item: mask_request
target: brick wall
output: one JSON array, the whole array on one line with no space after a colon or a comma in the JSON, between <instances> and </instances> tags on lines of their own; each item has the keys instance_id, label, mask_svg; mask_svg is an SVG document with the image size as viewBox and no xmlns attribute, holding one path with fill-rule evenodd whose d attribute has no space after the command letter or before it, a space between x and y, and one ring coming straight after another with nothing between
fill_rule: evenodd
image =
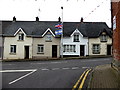
<instances>
[{"instance_id":1,"label":"brick wall","mask_svg":"<svg viewBox=\"0 0 120 90\"><path fill-rule=\"evenodd\" d=\"M116 28L117 29L113 30L113 53L114 59L117 65L120 65L120 2L112 2L112 20L115 15L116 17Z\"/></svg>"}]
</instances>

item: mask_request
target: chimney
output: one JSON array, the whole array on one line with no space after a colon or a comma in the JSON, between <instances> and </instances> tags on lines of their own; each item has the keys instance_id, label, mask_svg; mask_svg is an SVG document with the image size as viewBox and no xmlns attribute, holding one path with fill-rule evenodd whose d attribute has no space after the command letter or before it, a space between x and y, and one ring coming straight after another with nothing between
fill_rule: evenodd
<instances>
[{"instance_id":1,"label":"chimney","mask_svg":"<svg viewBox=\"0 0 120 90\"><path fill-rule=\"evenodd\" d=\"M39 17L36 17L36 21L39 21Z\"/></svg>"},{"instance_id":2,"label":"chimney","mask_svg":"<svg viewBox=\"0 0 120 90\"><path fill-rule=\"evenodd\" d=\"M81 21L79 22L83 22L83 17L81 17Z\"/></svg>"},{"instance_id":3,"label":"chimney","mask_svg":"<svg viewBox=\"0 0 120 90\"><path fill-rule=\"evenodd\" d=\"M58 21L59 22L61 22L61 18L59 16Z\"/></svg>"},{"instance_id":4,"label":"chimney","mask_svg":"<svg viewBox=\"0 0 120 90\"><path fill-rule=\"evenodd\" d=\"M14 15L13 20L14 23L16 21L16 17Z\"/></svg>"}]
</instances>

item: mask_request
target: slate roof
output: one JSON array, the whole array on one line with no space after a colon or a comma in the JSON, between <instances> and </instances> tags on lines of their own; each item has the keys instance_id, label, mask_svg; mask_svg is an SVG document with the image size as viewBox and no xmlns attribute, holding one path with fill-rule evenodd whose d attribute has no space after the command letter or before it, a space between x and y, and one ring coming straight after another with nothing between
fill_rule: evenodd
<instances>
[{"instance_id":1,"label":"slate roof","mask_svg":"<svg viewBox=\"0 0 120 90\"><path fill-rule=\"evenodd\" d=\"M10 21L12 22L3 21L3 35L6 36L14 36L15 32L20 28L24 29L23 30L27 35L28 36L37 37L41 37L44 32L49 28L51 29L54 34L55 34L55 30L58 30L55 27L56 24L61 23L57 21L18 21L14 22ZM64 22L63 25L63 29L64 29L63 33L64 37L68 37L69 36L73 33L76 28L81 32L84 37L94 38L99 37L102 32L105 31L110 37L112 36L111 31L111 30L107 25L105 22L93 22L95 23L91 22Z\"/></svg>"}]
</instances>

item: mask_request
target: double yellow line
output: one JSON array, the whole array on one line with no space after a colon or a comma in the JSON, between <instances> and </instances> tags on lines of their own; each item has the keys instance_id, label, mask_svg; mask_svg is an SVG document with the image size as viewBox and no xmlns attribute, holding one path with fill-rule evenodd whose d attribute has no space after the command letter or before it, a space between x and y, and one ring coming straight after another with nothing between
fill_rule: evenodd
<instances>
[{"instance_id":1,"label":"double yellow line","mask_svg":"<svg viewBox=\"0 0 120 90\"><path fill-rule=\"evenodd\" d=\"M78 88L78 90L82 89L83 86L85 81L88 74L91 70L92 69L86 69L82 74L74 86L73 86L72 90L74 90ZM78 87L78 85L79 85L79 86Z\"/></svg>"}]
</instances>

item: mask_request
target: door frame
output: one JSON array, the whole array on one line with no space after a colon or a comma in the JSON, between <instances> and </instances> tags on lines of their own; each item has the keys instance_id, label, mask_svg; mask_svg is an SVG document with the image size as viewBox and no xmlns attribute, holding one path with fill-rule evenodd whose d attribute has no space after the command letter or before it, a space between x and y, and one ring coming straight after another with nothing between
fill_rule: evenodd
<instances>
[{"instance_id":1,"label":"door frame","mask_svg":"<svg viewBox=\"0 0 120 90\"><path fill-rule=\"evenodd\" d=\"M57 47L57 45L52 45L52 58L57 58L57 54L58 53L57 50L58 52ZM53 53L54 47L55 49L56 48L55 50L57 51L54 51ZM56 52L55 54L54 52L55 52Z\"/></svg>"},{"instance_id":2,"label":"door frame","mask_svg":"<svg viewBox=\"0 0 120 90\"><path fill-rule=\"evenodd\" d=\"M80 56L85 56L85 46L86 45L80 45ZM84 55L81 55L81 46L82 46L83 49L82 50L84 49L83 53Z\"/></svg>"},{"instance_id":3,"label":"door frame","mask_svg":"<svg viewBox=\"0 0 120 90\"><path fill-rule=\"evenodd\" d=\"M24 46L24 59L29 59L30 58L30 46L29 45L26 45ZM26 50L26 47L28 48L28 51ZM26 56L27 55L26 53L28 52L28 56ZM27 52L26 52L27 51Z\"/></svg>"},{"instance_id":4,"label":"door frame","mask_svg":"<svg viewBox=\"0 0 120 90\"><path fill-rule=\"evenodd\" d=\"M112 45L111 44L107 44L107 51L106 55L108 55L108 47L109 45L111 50L110 51L110 55L112 55Z\"/></svg>"}]
</instances>

